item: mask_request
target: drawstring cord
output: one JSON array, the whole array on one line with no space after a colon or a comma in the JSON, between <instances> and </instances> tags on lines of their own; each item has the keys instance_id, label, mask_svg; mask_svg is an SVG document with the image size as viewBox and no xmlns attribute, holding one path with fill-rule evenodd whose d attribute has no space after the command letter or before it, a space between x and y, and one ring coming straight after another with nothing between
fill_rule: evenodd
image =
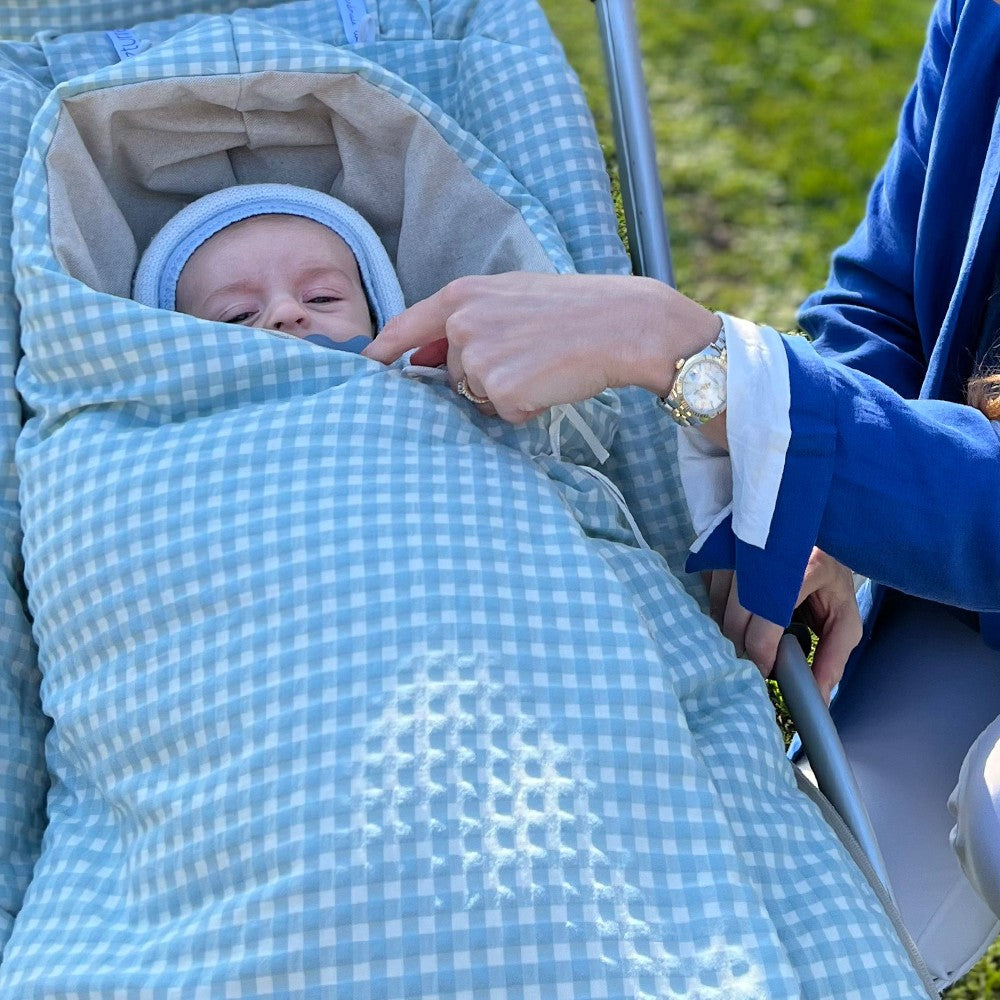
<instances>
[{"instance_id":1,"label":"drawstring cord","mask_svg":"<svg viewBox=\"0 0 1000 1000\"><path fill-rule=\"evenodd\" d=\"M561 404L552 408L552 417L549 428L549 437L553 456L561 460L561 428L564 420L573 425L590 449L599 464L604 464L611 456L580 412L572 404ZM650 549L623 495L615 483L598 470L586 465L578 465L577 468L594 478L606 488L624 516L640 548Z\"/></svg>"}]
</instances>

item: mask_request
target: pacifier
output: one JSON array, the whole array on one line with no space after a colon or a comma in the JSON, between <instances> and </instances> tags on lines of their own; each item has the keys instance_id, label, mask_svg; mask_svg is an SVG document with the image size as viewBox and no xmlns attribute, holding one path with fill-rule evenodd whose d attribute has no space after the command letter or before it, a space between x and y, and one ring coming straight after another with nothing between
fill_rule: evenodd
<instances>
[{"instance_id":1,"label":"pacifier","mask_svg":"<svg viewBox=\"0 0 1000 1000\"><path fill-rule=\"evenodd\" d=\"M323 334L311 334L302 339L310 343L326 348L359 354L372 342L372 338L362 335L355 336L345 341L335 341Z\"/></svg>"}]
</instances>

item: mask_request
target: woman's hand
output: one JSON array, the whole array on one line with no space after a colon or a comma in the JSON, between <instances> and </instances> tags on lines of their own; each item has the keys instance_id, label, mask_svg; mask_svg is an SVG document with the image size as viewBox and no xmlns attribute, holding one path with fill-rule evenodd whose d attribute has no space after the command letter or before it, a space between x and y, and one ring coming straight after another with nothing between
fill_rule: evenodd
<instances>
[{"instance_id":1,"label":"woman's hand","mask_svg":"<svg viewBox=\"0 0 1000 1000\"><path fill-rule=\"evenodd\" d=\"M860 614L855 594L853 577L849 569L819 549L814 547L807 566L797 603L798 616L817 634L818 640L812 664L814 678L825 701L829 703L831 692L842 676L848 656L861 639L862 630ZM750 613L740 605L732 571L715 571L707 575L711 616L741 654L752 660L766 678L773 668L783 628Z\"/></svg>"},{"instance_id":2,"label":"woman's hand","mask_svg":"<svg viewBox=\"0 0 1000 1000\"><path fill-rule=\"evenodd\" d=\"M415 347L412 363L433 366L446 363L453 388L462 383L472 396L487 398L495 412L512 423L522 423L551 406L586 399L606 389L635 384L661 394L668 389L676 359L700 349L715 339L719 321L712 313L663 284L648 278L605 275L558 275L515 272L497 275L460 278L391 320L363 354L388 364Z\"/></svg>"}]
</instances>

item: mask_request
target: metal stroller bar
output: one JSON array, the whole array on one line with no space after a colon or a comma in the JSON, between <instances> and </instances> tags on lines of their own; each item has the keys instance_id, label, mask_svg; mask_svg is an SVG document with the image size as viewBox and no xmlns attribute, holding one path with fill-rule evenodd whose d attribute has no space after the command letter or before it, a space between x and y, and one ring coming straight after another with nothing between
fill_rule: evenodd
<instances>
[{"instance_id":1,"label":"metal stroller bar","mask_svg":"<svg viewBox=\"0 0 1000 1000\"><path fill-rule=\"evenodd\" d=\"M675 285L670 247L637 32L633 0L594 0L605 57L625 219L635 272ZM891 898L891 889L877 839L854 776L827 707L820 694L794 628L781 641L773 675L788 706L818 786L852 834Z\"/></svg>"},{"instance_id":2,"label":"metal stroller bar","mask_svg":"<svg viewBox=\"0 0 1000 1000\"><path fill-rule=\"evenodd\" d=\"M662 209L663 195L657 168L654 144L632 0L595 0L609 89L609 101L612 112L624 212L634 271L639 274L659 279L671 286L675 284L666 218Z\"/></svg>"},{"instance_id":3,"label":"metal stroller bar","mask_svg":"<svg viewBox=\"0 0 1000 1000\"><path fill-rule=\"evenodd\" d=\"M859 788L827 707L820 695L804 653L803 643L809 643L806 627L793 624L782 638L772 676L777 683L796 727L818 787L843 820L867 858L875 874L891 897L892 891L883 857Z\"/></svg>"}]
</instances>

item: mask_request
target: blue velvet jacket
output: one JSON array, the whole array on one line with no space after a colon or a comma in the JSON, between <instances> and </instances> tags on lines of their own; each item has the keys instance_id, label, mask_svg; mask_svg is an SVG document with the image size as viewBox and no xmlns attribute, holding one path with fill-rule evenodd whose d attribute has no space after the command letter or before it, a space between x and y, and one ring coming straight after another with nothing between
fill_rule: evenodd
<instances>
[{"instance_id":1,"label":"blue velvet jacket","mask_svg":"<svg viewBox=\"0 0 1000 1000\"><path fill-rule=\"evenodd\" d=\"M864 610L871 619L885 586L979 613L982 636L994 647L1000 640L1000 427L961 402L983 332L984 305L993 285L1000 234L1000 5L992 0L939 0L932 15L916 79L903 107L897 138L870 194L865 217L849 242L835 253L827 286L803 303L799 323L816 341L784 337L790 373L792 435L769 539L764 550L739 542L726 522L689 562L689 568L735 567L743 605L776 623L788 622L813 544L877 583Z\"/></svg>"}]
</instances>

